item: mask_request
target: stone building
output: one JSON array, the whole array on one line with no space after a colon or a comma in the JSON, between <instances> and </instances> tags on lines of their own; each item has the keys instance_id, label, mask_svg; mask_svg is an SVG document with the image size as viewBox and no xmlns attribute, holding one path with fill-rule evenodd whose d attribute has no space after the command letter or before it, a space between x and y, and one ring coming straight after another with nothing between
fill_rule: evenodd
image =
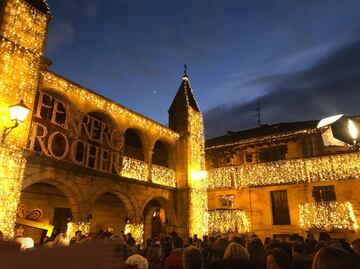
<instances>
[{"instance_id":1,"label":"stone building","mask_svg":"<svg viewBox=\"0 0 360 269\"><path fill-rule=\"evenodd\" d=\"M209 174L208 179L208 203L210 216L209 225L210 233L222 233L229 232L244 234L258 234L261 238L270 237L276 237L289 239L291 234L297 233L304 236L309 232L317 234L324 231L331 233L334 237L352 239L359 235L357 222L360 212L360 199L359 169L358 164L360 155L356 149L351 149L343 143L337 146L327 145L326 136L332 127L316 128L319 121L283 123L271 125L263 125L255 129L233 132L206 141L206 163Z\"/></svg>"},{"instance_id":2,"label":"stone building","mask_svg":"<svg viewBox=\"0 0 360 269\"><path fill-rule=\"evenodd\" d=\"M194 98L186 74L182 79L179 89L169 110L169 128L118 104L50 70L51 62L44 57L48 26L52 18L47 0L1 0L0 7L0 128L6 128L0 150L0 230L8 237L13 237L15 229L17 235L29 235L38 241L53 229L65 231L68 222L75 229L89 229L93 232L110 229L116 234L126 229L147 238L160 232L176 231L185 237L190 233L205 233L201 219L193 216L206 210L206 199L198 202L197 193L190 195L198 186L192 185L192 177L205 168L202 116ZM10 117L9 108L21 101L30 109L30 114L24 122L14 124Z\"/></svg>"}]
</instances>

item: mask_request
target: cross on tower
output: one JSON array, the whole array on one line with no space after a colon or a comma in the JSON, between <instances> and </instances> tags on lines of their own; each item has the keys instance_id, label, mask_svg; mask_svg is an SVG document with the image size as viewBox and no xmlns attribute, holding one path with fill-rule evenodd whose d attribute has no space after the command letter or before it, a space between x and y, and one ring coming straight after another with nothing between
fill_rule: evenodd
<instances>
[{"instance_id":1,"label":"cross on tower","mask_svg":"<svg viewBox=\"0 0 360 269\"><path fill-rule=\"evenodd\" d=\"M187 70L188 68L186 64L184 64L184 75L187 75Z\"/></svg>"}]
</instances>

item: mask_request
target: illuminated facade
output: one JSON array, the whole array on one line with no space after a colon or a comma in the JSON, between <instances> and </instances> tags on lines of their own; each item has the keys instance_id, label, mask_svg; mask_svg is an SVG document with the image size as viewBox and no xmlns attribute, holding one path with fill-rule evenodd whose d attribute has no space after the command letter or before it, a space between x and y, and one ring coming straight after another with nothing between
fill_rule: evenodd
<instances>
[{"instance_id":1,"label":"illuminated facade","mask_svg":"<svg viewBox=\"0 0 360 269\"><path fill-rule=\"evenodd\" d=\"M264 125L258 128L237 132L229 132L225 135L206 141L206 157L208 173L208 189L209 211L221 211L224 219L230 219L227 223L221 222L214 217L209 224L215 227L221 227L225 230L234 232L239 229L241 234L256 234L263 238L268 236L273 237L289 238L291 234L298 233L305 236L307 232L317 233L324 231L332 233L334 237L351 239L358 236L358 222L360 210L359 204L360 186L360 153L343 146L325 146L324 138L330 127L316 128L318 121L303 122L283 123L272 125ZM239 225L234 225L234 219L229 217L235 210L243 212L250 228L246 230L241 220Z\"/></svg>"},{"instance_id":2,"label":"illuminated facade","mask_svg":"<svg viewBox=\"0 0 360 269\"><path fill-rule=\"evenodd\" d=\"M203 126L201 113L197 106L188 82L188 77L184 76L178 92L169 111L170 128L166 127L124 107L49 70L50 61L43 58L48 26L52 18L47 0L6 0L0 2L0 129L11 126L9 107L22 101L31 109L30 115L11 132L0 146L0 199L2 203L0 210L0 229L8 239L16 235L32 236L37 242L52 229L66 231L70 237L76 229L95 232L99 230L111 230L115 233L125 230L133 231L139 242L142 236L149 237L155 233L176 231L185 237L190 233L207 234L207 222L206 178L202 177L194 183L193 174L201 173L205 168ZM160 226L154 228L159 218L154 212L162 212ZM191 98L191 104L181 97Z\"/></svg>"}]
</instances>

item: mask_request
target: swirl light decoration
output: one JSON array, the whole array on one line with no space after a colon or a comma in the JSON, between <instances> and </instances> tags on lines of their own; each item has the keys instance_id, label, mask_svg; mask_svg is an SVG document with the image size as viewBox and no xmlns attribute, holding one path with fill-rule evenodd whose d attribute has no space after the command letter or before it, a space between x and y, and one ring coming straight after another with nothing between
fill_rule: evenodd
<instances>
[{"instance_id":1,"label":"swirl light decoration","mask_svg":"<svg viewBox=\"0 0 360 269\"><path fill-rule=\"evenodd\" d=\"M238 233L240 234L249 232L251 228L250 222L248 220L244 211L239 209L218 209L214 210L209 210L209 234L217 234Z\"/></svg>"},{"instance_id":2,"label":"swirl light decoration","mask_svg":"<svg viewBox=\"0 0 360 269\"><path fill-rule=\"evenodd\" d=\"M335 230L357 230L359 226L358 226L353 210L351 202L346 202L328 201L330 202L308 203L299 204L300 218L299 222L301 227L307 230L313 229L330 231Z\"/></svg>"},{"instance_id":3,"label":"swirl light decoration","mask_svg":"<svg viewBox=\"0 0 360 269\"><path fill-rule=\"evenodd\" d=\"M258 186L282 184L301 183L307 183L332 180L337 180L360 179L360 152L342 154L312 158L289 160L265 163L254 164L232 167L225 167L212 169L209 171L208 184L208 189L229 188L239 188L243 186Z\"/></svg>"},{"instance_id":4,"label":"swirl light decoration","mask_svg":"<svg viewBox=\"0 0 360 269\"><path fill-rule=\"evenodd\" d=\"M67 222L67 227L66 236L69 240L70 239L73 237L74 237L76 231L81 230L79 231L83 232L81 233L86 235L89 234L90 230L90 222L69 222L68 224Z\"/></svg>"},{"instance_id":5,"label":"swirl light decoration","mask_svg":"<svg viewBox=\"0 0 360 269\"><path fill-rule=\"evenodd\" d=\"M137 244L141 244L143 243L144 231L144 225L142 224L131 224L129 223L125 225L125 229L124 232L125 234L130 233L132 234L132 236L135 240Z\"/></svg>"},{"instance_id":6,"label":"swirl light decoration","mask_svg":"<svg viewBox=\"0 0 360 269\"><path fill-rule=\"evenodd\" d=\"M169 168L156 165L152 164L151 169L151 176L152 182L158 184L167 186L172 187L176 187L176 183L175 172L173 169L169 169Z\"/></svg>"},{"instance_id":7,"label":"swirl light decoration","mask_svg":"<svg viewBox=\"0 0 360 269\"><path fill-rule=\"evenodd\" d=\"M0 147L0 199L1 203L0 208L0 231L2 231L6 239L9 239L13 237L18 205L19 203L22 183L23 175L24 170L26 161L21 150L8 148Z\"/></svg>"}]
</instances>

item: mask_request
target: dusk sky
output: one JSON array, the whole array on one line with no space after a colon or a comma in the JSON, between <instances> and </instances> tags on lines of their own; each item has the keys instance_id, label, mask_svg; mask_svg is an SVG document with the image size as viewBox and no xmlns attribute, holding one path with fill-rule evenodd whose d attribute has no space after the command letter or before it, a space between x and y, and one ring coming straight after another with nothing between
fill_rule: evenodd
<instances>
[{"instance_id":1,"label":"dusk sky","mask_svg":"<svg viewBox=\"0 0 360 269\"><path fill-rule=\"evenodd\" d=\"M339 113L360 115L360 1L306 0L261 1L215 0L182 1L160 0L48 0L53 17L51 22L45 57L53 61L51 70L75 82L91 89L125 106L165 125L169 122L167 111L180 85L184 64L188 64L190 81L195 96L204 115L206 134L208 138L223 134L230 130L236 131L257 127L255 107L260 103L263 123L271 124L281 122L317 119Z\"/></svg>"}]
</instances>

